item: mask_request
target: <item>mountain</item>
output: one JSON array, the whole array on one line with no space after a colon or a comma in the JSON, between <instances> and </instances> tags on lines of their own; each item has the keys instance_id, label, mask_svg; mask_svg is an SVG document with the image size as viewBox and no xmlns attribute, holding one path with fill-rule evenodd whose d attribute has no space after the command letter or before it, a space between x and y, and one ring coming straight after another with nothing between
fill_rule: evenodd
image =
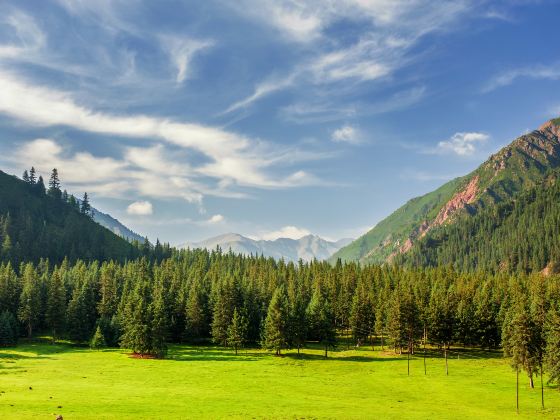
<instances>
[{"instance_id":1,"label":"mountain","mask_svg":"<svg viewBox=\"0 0 560 420\"><path fill-rule=\"evenodd\" d=\"M48 258L51 263L57 263L67 257L72 261L77 259L90 260L104 260L113 259L123 261L137 256L139 252L132 244L95 222L88 216L79 212L76 207L57 197L46 194L44 185L39 183L32 184L0 171L0 260L7 261L17 264L22 261L36 261L42 258Z\"/></svg>"},{"instance_id":2,"label":"mountain","mask_svg":"<svg viewBox=\"0 0 560 420\"><path fill-rule=\"evenodd\" d=\"M434 247L445 248L448 237L441 233L459 224L466 224L470 220L476 219L480 226L490 223L490 216L493 212L516 206L516 211L520 214L531 211L526 205L522 210L517 203L521 197L526 195L533 196L543 189L549 188L558 178L558 172L560 165L560 118L546 122L536 130L520 137L491 157L474 171L466 176L452 180L436 190L423 196L412 199L365 234L337 252L331 257L331 261L338 259L377 263L396 261L430 265L431 261L419 258L411 259L408 255L418 255L418 249L422 246L425 253ZM495 254L493 264L504 264ZM456 255L450 252L449 260L459 257L459 248ZM473 269L477 261L472 261L468 266ZM464 250L467 259L470 250ZM517 242L523 241L522 237L516 238ZM488 249L488 255L493 255L492 250ZM476 232L469 233L476 236Z\"/></svg>"},{"instance_id":3,"label":"mountain","mask_svg":"<svg viewBox=\"0 0 560 420\"><path fill-rule=\"evenodd\" d=\"M235 233L230 233L205 240L200 242L183 244L178 247L183 248L200 248L212 250L219 246L222 250L227 252L231 249L234 253L238 253L248 255L262 255L278 259L283 258L289 261L297 261L301 259L305 261L309 261L314 259L323 260L327 259L335 252L343 246L351 242L351 239L343 239L334 242L328 241L314 235L308 235L296 240L287 238L281 238L274 240L254 240Z\"/></svg>"},{"instance_id":4,"label":"mountain","mask_svg":"<svg viewBox=\"0 0 560 420\"><path fill-rule=\"evenodd\" d=\"M108 214L102 212L97 209L93 208L94 220L98 223L111 231L117 235L126 239L130 242L134 241L138 241L140 243L144 243L145 238L136 233Z\"/></svg>"}]
</instances>

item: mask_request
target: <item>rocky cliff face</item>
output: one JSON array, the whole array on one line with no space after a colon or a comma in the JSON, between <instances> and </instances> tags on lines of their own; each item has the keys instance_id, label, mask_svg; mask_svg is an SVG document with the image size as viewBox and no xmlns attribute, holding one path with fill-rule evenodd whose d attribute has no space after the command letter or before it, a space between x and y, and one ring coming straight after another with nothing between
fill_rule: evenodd
<instances>
[{"instance_id":1,"label":"rocky cliff face","mask_svg":"<svg viewBox=\"0 0 560 420\"><path fill-rule=\"evenodd\" d=\"M510 198L542 181L554 169L560 167L560 118L546 122L536 130L520 137L491 157L478 168L464 178L453 180L432 193L412 200L353 243L337 252L331 259L355 260L379 263L389 261L397 255L408 252L413 248L416 241L424 236L432 229L447 223L453 223L457 215L466 213L474 215L479 207L487 207Z\"/></svg>"}]
</instances>

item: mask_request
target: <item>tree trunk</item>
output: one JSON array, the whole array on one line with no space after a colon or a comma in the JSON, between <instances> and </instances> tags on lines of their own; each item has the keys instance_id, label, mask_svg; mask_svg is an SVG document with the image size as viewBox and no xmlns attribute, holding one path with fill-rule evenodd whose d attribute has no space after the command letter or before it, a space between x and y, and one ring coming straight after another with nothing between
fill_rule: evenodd
<instances>
[{"instance_id":1,"label":"tree trunk","mask_svg":"<svg viewBox=\"0 0 560 420\"><path fill-rule=\"evenodd\" d=\"M533 374L531 373L529 377L529 382L531 390L532 389L534 389L534 387Z\"/></svg>"},{"instance_id":2,"label":"tree trunk","mask_svg":"<svg viewBox=\"0 0 560 420\"><path fill-rule=\"evenodd\" d=\"M325 358L328 358L328 345L325 345Z\"/></svg>"},{"instance_id":3,"label":"tree trunk","mask_svg":"<svg viewBox=\"0 0 560 420\"><path fill-rule=\"evenodd\" d=\"M410 374L410 344L409 342L409 346L407 354L407 371L408 377Z\"/></svg>"},{"instance_id":4,"label":"tree trunk","mask_svg":"<svg viewBox=\"0 0 560 420\"><path fill-rule=\"evenodd\" d=\"M383 333L381 333L381 349L383 352Z\"/></svg>"},{"instance_id":5,"label":"tree trunk","mask_svg":"<svg viewBox=\"0 0 560 420\"><path fill-rule=\"evenodd\" d=\"M544 403L544 392L543 379L543 375L542 362L540 365L540 374L541 392L541 406L544 411L545 406Z\"/></svg>"},{"instance_id":6,"label":"tree trunk","mask_svg":"<svg viewBox=\"0 0 560 420\"><path fill-rule=\"evenodd\" d=\"M238 355L238 351L237 346L234 346L235 353L236 357Z\"/></svg>"},{"instance_id":7,"label":"tree trunk","mask_svg":"<svg viewBox=\"0 0 560 420\"><path fill-rule=\"evenodd\" d=\"M448 362L447 347L445 347L445 360L446 372L447 377L448 375Z\"/></svg>"},{"instance_id":8,"label":"tree trunk","mask_svg":"<svg viewBox=\"0 0 560 420\"><path fill-rule=\"evenodd\" d=\"M425 375L427 374L426 361L426 342L425 339L423 344L424 346L424 350L423 359Z\"/></svg>"},{"instance_id":9,"label":"tree trunk","mask_svg":"<svg viewBox=\"0 0 560 420\"><path fill-rule=\"evenodd\" d=\"M28 324L28 338L31 338L32 336L32 325L30 321Z\"/></svg>"},{"instance_id":10,"label":"tree trunk","mask_svg":"<svg viewBox=\"0 0 560 420\"><path fill-rule=\"evenodd\" d=\"M517 365L516 367L516 409L518 415L519 413L519 369Z\"/></svg>"}]
</instances>

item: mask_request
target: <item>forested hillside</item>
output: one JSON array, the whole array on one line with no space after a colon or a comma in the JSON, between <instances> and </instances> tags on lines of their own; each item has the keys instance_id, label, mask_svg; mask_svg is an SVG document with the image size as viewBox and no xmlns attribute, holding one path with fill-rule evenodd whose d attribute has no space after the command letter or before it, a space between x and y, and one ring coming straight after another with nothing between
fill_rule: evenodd
<instances>
[{"instance_id":1,"label":"forested hillside","mask_svg":"<svg viewBox=\"0 0 560 420\"><path fill-rule=\"evenodd\" d=\"M452 262L460 269L495 268L501 267L512 270L540 270L551 262L553 249L557 249L560 242L558 236L550 238L545 248L529 250L522 236L508 236L507 240L514 241L501 251L497 249L505 237L492 238L493 249L490 245L487 225L493 225L492 214L504 211L521 195L533 189L544 188L558 178L557 169L560 165L560 118L544 123L539 129L520 137L494 155L469 175L453 180L433 192L410 201L377 225L370 231L346 247L341 249L331 259L332 263L337 259L379 263L406 261L410 263L432 265L436 262ZM458 241L445 243L452 235L440 232L459 232L470 235L462 238L463 244L458 246ZM535 190L524 198L516 207L517 214L525 211L520 207L541 193ZM519 264L515 253L528 249L529 254L523 255ZM547 213L560 205L551 201L546 209ZM525 217L538 217L531 209ZM537 227L539 219L526 222ZM546 233L541 229L540 238ZM467 224L452 228L455 224ZM482 264L479 268L477 262Z\"/></svg>"},{"instance_id":2,"label":"forested hillside","mask_svg":"<svg viewBox=\"0 0 560 420\"><path fill-rule=\"evenodd\" d=\"M502 271L517 272L528 272L545 270L545 273L556 272L560 262L560 185L555 172L544 182L512 199L497 204L481 210L473 216L462 215L455 223L444 225L429 232L408 252L395 258L394 263L415 266L427 266L450 265L458 270L467 271L482 270L490 272Z\"/></svg>"},{"instance_id":3,"label":"forested hillside","mask_svg":"<svg viewBox=\"0 0 560 420\"><path fill-rule=\"evenodd\" d=\"M5 261L11 261L15 266L24 261L37 261L41 258L46 258L55 263L67 258L71 261L81 259L89 261L114 259L122 261L141 255L139 249L92 220L91 208L86 194L85 201L79 202L61 190L57 174L54 170L47 187L41 177L37 178L34 171L24 173L24 181L0 171L0 258Z\"/></svg>"}]
</instances>

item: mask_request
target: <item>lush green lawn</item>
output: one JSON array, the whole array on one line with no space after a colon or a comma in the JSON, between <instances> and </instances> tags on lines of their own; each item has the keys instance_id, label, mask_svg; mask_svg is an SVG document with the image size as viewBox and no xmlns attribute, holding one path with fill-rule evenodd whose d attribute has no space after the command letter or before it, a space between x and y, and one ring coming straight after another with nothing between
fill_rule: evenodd
<instances>
[{"instance_id":1,"label":"lush green lawn","mask_svg":"<svg viewBox=\"0 0 560 420\"><path fill-rule=\"evenodd\" d=\"M540 389L529 390L525 376L521 376L520 396L521 416L515 414L515 374L499 354L486 354L471 350L470 354L486 358L468 358L464 353L458 361L456 354L449 361L449 376L445 376L445 364L442 358L427 358L428 376L424 375L422 358L412 358L411 375L407 376L407 358L365 349L334 352L328 360L322 359L320 350L307 349L301 359L292 351L284 357L275 357L258 350L243 351L238 357L222 348L177 346L170 349L169 358L165 360L135 359L118 350L94 351L63 345L31 343L14 348L0 350L0 419L53 418L55 414L62 414L65 419L140 418L372 418L467 418L488 419L550 417L560 417L560 393L554 388L545 388L546 410L540 411Z\"/></svg>"}]
</instances>

